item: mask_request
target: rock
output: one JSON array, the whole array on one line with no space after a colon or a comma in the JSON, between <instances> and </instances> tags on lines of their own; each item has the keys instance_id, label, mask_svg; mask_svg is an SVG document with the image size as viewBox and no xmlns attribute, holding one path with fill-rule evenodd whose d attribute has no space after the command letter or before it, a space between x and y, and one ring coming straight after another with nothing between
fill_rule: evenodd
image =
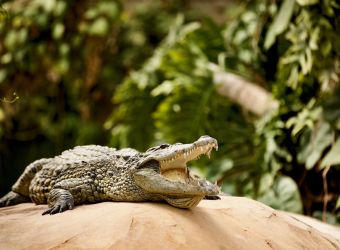
<instances>
[{"instance_id":1,"label":"rock","mask_svg":"<svg viewBox=\"0 0 340 250\"><path fill-rule=\"evenodd\" d=\"M330 226L324 227L321 231L305 222L302 217L297 218L286 213L275 210L259 202L245 198L235 197L223 197L222 200L212 201L202 201L198 207L190 210L174 208L166 204L156 203L142 203L108 202L78 206L74 210L54 215L41 216L42 212L46 209L46 205L35 205L31 203L26 203L0 209L0 249L126 249L283 249L340 249L340 228ZM314 225L324 225L320 221ZM327 232L333 230L333 235Z\"/></svg>"}]
</instances>

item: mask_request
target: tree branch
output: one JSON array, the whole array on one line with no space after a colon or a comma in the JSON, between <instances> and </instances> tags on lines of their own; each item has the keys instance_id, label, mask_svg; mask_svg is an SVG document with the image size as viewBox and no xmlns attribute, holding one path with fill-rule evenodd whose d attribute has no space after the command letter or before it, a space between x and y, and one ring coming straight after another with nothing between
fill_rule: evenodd
<instances>
[{"instance_id":1,"label":"tree branch","mask_svg":"<svg viewBox=\"0 0 340 250\"><path fill-rule=\"evenodd\" d=\"M242 77L229 72L224 71L217 64L210 63L208 67L213 73L213 80L216 87L217 93L228 98L232 101L238 104L243 108L259 116L262 116L267 113L267 112L278 108L279 104L277 100L273 99L271 93L266 90L255 83L251 82L246 79Z\"/></svg>"}]
</instances>

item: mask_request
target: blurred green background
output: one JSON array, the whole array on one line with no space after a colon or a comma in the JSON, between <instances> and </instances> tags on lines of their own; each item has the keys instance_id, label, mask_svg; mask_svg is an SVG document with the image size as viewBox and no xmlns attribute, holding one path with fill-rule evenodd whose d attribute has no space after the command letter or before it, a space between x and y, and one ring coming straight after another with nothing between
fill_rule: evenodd
<instances>
[{"instance_id":1,"label":"blurred green background","mask_svg":"<svg viewBox=\"0 0 340 250\"><path fill-rule=\"evenodd\" d=\"M340 6L335 0L234 1L170 1L58 0L16 0L1 2L0 10L0 195L4 195L29 163L39 158L53 156L76 145L91 144L107 145L118 148L132 147L142 151L157 143L191 142L206 133L219 141L219 151L213 154L211 160L204 159L190 164L194 172L220 184L224 192L232 195L247 196L261 201L275 208L312 215L332 223L340 223L340 92L339 88L340 66ZM237 76L258 88L243 88L226 96L220 91L217 82L217 74ZM265 112L254 113L251 108L260 105L258 90L273 98ZM251 94L236 101L234 97L245 91ZM232 80L228 86L232 89L234 85Z\"/></svg>"}]
</instances>

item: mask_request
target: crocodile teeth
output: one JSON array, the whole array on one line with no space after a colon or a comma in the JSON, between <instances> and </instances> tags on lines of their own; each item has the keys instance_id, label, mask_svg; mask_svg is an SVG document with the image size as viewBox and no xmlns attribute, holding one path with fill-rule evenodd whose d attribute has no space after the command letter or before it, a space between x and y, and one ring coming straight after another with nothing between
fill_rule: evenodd
<instances>
[{"instance_id":1,"label":"crocodile teeth","mask_svg":"<svg viewBox=\"0 0 340 250\"><path fill-rule=\"evenodd\" d=\"M206 153L209 159L210 159L211 149L211 148L206 152L208 153Z\"/></svg>"}]
</instances>

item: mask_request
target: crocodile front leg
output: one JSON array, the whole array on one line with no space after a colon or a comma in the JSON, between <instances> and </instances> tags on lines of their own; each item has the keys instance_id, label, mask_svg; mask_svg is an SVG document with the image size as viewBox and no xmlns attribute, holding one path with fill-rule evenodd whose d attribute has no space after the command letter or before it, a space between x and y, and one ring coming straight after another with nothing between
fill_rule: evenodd
<instances>
[{"instance_id":1,"label":"crocodile front leg","mask_svg":"<svg viewBox=\"0 0 340 250\"><path fill-rule=\"evenodd\" d=\"M57 188L51 190L48 196L48 201L49 209L48 209L41 215L49 214L51 215L56 213L60 213L64 211L69 209L69 210L73 209L74 205L74 200L72 194L67 190L59 188Z\"/></svg>"},{"instance_id":2,"label":"crocodile front leg","mask_svg":"<svg viewBox=\"0 0 340 250\"><path fill-rule=\"evenodd\" d=\"M186 197L195 196L202 196L202 198L205 196L213 196L218 194L220 190L218 186L204 181L197 181L195 185L192 183L184 183L176 181L171 181L165 178L153 169L148 168L144 168L134 173L134 179L137 185L144 189L146 191L150 193L156 193L156 194Z\"/></svg>"},{"instance_id":3,"label":"crocodile front leg","mask_svg":"<svg viewBox=\"0 0 340 250\"><path fill-rule=\"evenodd\" d=\"M75 204L81 204L87 201L93 202L96 201L98 194L94 193L91 187L91 180L84 178L71 178L64 180L60 181L54 185L50 191L47 196L47 202L50 208L42 214L51 214L60 213L64 211L73 209ZM33 200L40 194L36 193L32 194Z\"/></svg>"}]
</instances>

